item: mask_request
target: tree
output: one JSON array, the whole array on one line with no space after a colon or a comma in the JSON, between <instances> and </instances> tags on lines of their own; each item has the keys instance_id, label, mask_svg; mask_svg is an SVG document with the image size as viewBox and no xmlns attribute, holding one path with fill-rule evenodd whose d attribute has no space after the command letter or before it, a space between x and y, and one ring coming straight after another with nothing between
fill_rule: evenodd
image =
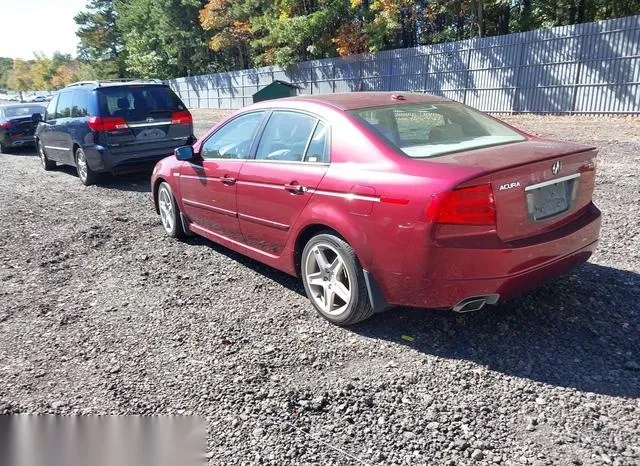
<instances>
[{"instance_id":1,"label":"tree","mask_svg":"<svg viewBox=\"0 0 640 466\"><path fill-rule=\"evenodd\" d=\"M136 76L154 78L168 78L206 72L210 70L210 53L207 47L204 32L198 21L198 14L205 2L199 0L129 0L116 2L118 28L122 31L126 31L123 36L124 46L127 53L126 60L127 70Z\"/></svg>"},{"instance_id":2,"label":"tree","mask_svg":"<svg viewBox=\"0 0 640 466\"><path fill-rule=\"evenodd\" d=\"M199 13L199 20L202 28L211 35L208 41L208 46L218 57L219 61L226 62L229 68L238 69L246 68L254 64L251 56L250 41L257 37L252 28L252 21L263 14L260 2L255 0L208 0Z\"/></svg>"},{"instance_id":3,"label":"tree","mask_svg":"<svg viewBox=\"0 0 640 466\"><path fill-rule=\"evenodd\" d=\"M22 101L22 93L26 91L34 89L31 68L32 64L20 59L15 59L13 62L12 68L7 77L7 87L14 91L19 92Z\"/></svg>"},{"instance_id":4,"label":"tree","mask_svg":"<svg viewBox=\"0 0 640 466\"><path fill-rule=\"evenodd\" d=\"M278 64L286 69L298 61L336 56L336 47L332 39L344 19L348 17L350 13L348 6L343 0L324 0L301 2L294 0L278 0L260 17L254 19L252 29L259 38L253 40L251 44L258 64Z\"/></svg>"},{"instance_id":5,"label":"tree","mask_svg":"<svg viewBox=\"0 0 640 466\"><path fill-rule=\"evenodd\" d=\"M5 57L0 57L0 89L7 86L6 82L8 73L9 73L13 66L13 59Z\"/></svg>"},{"instance_id":6,"label":"tree","mask_svg":"<svg viewBox=\"0 0 640 466\"><path fill-rule=\"evenodd\" d=\"M79 59L92 62L94 67L99 70L104 77L124 77L126 73L125 65L126 55L123 44L123 37L117 26L117 11L113 0L91 0L87 3L86 10L75 15L74 20L79 27L76 34L80 40L78 48Z\"/></svg>"}]
</instances>

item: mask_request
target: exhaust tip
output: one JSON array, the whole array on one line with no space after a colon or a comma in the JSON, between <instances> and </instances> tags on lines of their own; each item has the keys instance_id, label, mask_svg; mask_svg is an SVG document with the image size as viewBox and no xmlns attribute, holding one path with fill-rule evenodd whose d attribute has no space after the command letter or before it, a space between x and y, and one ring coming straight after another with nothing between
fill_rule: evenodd
<instances>
[{"instance_id":1,"label":"exhaust tip","mask_svg":"<svg viewBox=\"0 0 640 466\"><path fill-rule=\"evenodd\" d=\"M481 310L486 304L494 305L498 303L499 298L499 294L489 294L491 295L477 296L469 297L462 300L457 304L453 307L453 311L458 313L462 313L473 312Z\"/></svg>"}]
</instances>

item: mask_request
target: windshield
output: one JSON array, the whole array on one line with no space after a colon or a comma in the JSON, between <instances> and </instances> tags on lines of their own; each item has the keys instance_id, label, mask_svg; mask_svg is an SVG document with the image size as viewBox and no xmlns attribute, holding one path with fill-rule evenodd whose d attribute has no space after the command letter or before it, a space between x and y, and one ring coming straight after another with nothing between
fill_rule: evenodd
<instances>
[{"instance_id":1,"label":"windshield","mask_svg":"<svg viewBox=\"0 0 640 466\"><path fill-rule=\"evenodd\" d=\"M515 131L479 112L457 103L433 103L429 104L397 105L353 110L349 112L358 117L382 137L407 155L414 158L433 157L447 153L475 149L495 145L522 141L526 138Z\"/></svg>"},{"instance_id":2,"label":"windshield","mask_svg":"<svg viewBox=\"0 0 640 466\"><path fill-rule=\"evenodd\" d=\"M10 118L22 117L31 116L36 113L44 114L45 109L40 106L21 106L19 107L9 107L3 109L5 117Z\"/></svg>"},{"instance_id":3,"label":"windshield","mask_svg":"<svg viewBox=\"0 0 640 466\"><path fill-rule=\"evenodd\" d=\"M129 86L106 87L99 89L101 115L123 117L128 120L143 120L151 116L160 118L175 111L186 110L185 106L169 87L154 85L133 85Z\"/></svg>"}]
</instances>

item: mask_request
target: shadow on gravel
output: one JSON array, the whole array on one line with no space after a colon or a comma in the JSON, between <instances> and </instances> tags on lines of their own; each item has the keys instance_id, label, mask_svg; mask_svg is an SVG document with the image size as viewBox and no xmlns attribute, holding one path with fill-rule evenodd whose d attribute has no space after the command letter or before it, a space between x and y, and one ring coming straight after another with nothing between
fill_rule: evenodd
<instances>
[{"instance_id":1,"label":"shadow on gravel","mask_svg":"<svg viewBox=\"0 0 640 466\"><path fill-rule=\"evenodd\" d=\"M115 176L108 173L101 173L97 181L96 185L102 188L122 191L139 192L150 192L150 182L152 169L149 170L127 174ZM75 167L64 165L58 165L56 170L77 178L77 172Z\"/></svg>"},{"instance_id":2,"label":"shadow on gravel","mask_svg":"<svg viewBox=\"0 0 640 466\"><path fill-rule=\"evenodd\" d=\"M555 280L539 290L477 313L458 316L450 312L406 309L397 309L376 316L348 329L364 336L403 344L423 353L446 358L470 360L495 371L548 384L607 395L640 398L640 274L588 263L577 269L569 276ZM410 343L403 340L401 335L410 335L415 339Z\"/></svg>"},{"instance_id":3,"label":"shadow on gravel","mask_svg":"<svg viewBox=\"0 0 640 466\"><path fill-rule=\"evenodd\" d=\"M223 246L198 236L192 236L183 239L184 242L191 245L204 246L241 264L246 267L288 289L306 298L305 291L301 281L297 278L275 269L236 252Z\"/></svg>"},{"instance_id":4,"label":"shadow on gravel","mask_svg":"<svg viewBox=\"0 0 640 466\"><path fill-rule=\"evenodd\" d=\"M446 311L398 308L376 315L364 322L344 329L364 336L397 343L423 353L446 358L472 361L495 371L552 385L605 395L640 398L640 274L628 271L587 263L576 269L572 274L555 280L538 290L494 307L490 306L477 313L461 315ZM304 296L304 288L299 280L202 238L191 237L184 240L189 244L206 246L293 291ZM415 339L411 343L402 339L403 334Z\"/></svg>"},{"instance_id":5,"label":"shadow on gravel","mask_svg":"<svg viewBox=\"0 0 640 466\"><path fill-rule=\"evenodd\" d=\"M150 184L151 180L152 169L148 170L129 174L115 176L110 174L102 174L97 184L103 188L123 191L140 192L150 192L151 190Z\"/></svg>"},{"instance_id":6,"label":"shadow on gravel","mask_svg":"<svg viewBox=\"0 0 640 466\"><path fill-rule=\"evenodd\" d=\"M11 157L36 157L37 155L35 147L31 147L27 146L28 147L16 147L11 149L9 153L2 153L2 156Z\"/></svg>"}]
</instances>

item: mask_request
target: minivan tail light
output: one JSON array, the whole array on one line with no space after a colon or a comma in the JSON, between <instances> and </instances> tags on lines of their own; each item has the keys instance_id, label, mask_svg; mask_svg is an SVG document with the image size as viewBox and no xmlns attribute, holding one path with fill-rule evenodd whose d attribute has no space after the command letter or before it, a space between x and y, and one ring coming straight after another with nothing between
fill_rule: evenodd
<instances>
[{"instance_id":1,"label":"minivan tail light","mask_svg":"<svg viewBox=\"0 0 640 466\"><path fill-rule=\"evenodd\" d=\"M13 124L9 121L5 121L1 123L0 122L0 126L6 129L9 129L12 125Z\"/></svg>"},{"instance_id":2,"label":"minivan tail light","mask_svg":"<svg viewBox=\"0 0 640 466\"><path fill-rule=\"evenodd\" d=\"M427 209L427 219L433 223L446 224L475 225L496 225L496 214L495 203L492 188L490 184L485 184L476 186L456 189L435 196Z\"/></svg>"},{"instance_id":3,"label":"minivan tail light","mask_svg":"<svg viewBox=\"0 0 640 466\"><path fill-rule=\"evenodd\" d=\"M106 117L90 116L88 119L88 125L92 131L114 131L126 129L129 127L125 119L121 117Z\"/></svg>"},{"instance_id":4,"label":"minivan tail light","mask_svg":"<svg viewBox=\"0 0 640 466\"><path fill-rule=\"evenodd\" d=\"M171 116L171 124L180 124L185 125L192 124L192 117L189 111L176 111L178 112L173 112Z\"/></svg>"}]
</instances>

